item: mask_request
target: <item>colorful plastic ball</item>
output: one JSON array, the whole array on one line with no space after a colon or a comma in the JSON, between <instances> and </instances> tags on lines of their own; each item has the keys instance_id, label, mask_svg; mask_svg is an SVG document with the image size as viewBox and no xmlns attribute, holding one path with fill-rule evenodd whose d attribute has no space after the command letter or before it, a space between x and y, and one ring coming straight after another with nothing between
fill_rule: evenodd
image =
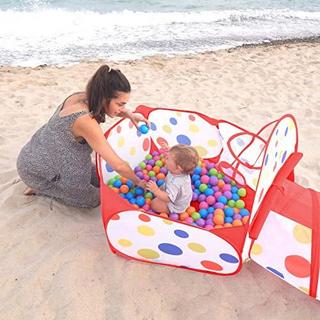
<instances>
[{"instance_id":1,"label":"colorful plastic ball","mask_svg":"<svg viewBox=\"0 0 320 320\"><path fill-rule=\"evenodd\" d=\"M202 168L200 167L196 167L193 172L195 175L200 175L202 170Z\"/></svg>"},{"instance_id":2,"label":"colorful plastic ball","mask_svg":"<svg viewBox=\"0 0 320 320\"><path fill-rule=\"evenodd\" d=\"M206 201L202 201L201 203L200 201L199 208L200 209L208 209L208 207L209 207L207 202Z\"/></svg>"},{"instance_id":3,"label":"colorful plastic ball","mask_svg":"<svg viewBox=\"0 0 320 320\"><path fill-rule=\"evenodd\" d=\"M223 212L225 211L220 208L217 208L214 212L214 216L219 215L223 216L224 218L225 213Z\"/></svg>"},{"instance_id":4,"label":"colorful plastic ball","mask_svg":"<svg viewBox=\"0 0 320 320\"><path fill-rule=\"evenodd\" d=\"M200 180L200 175L194 174L191 176L191 180L194 182L198 180Z\"/></svg>"},{"instance_id":5,"label":"colorful plastic ball","mask_svg":"<svg viewBox=\"0 0 320 320\"><path fill-rule=\"evenodd\" d=\"M220 215L215 215L213 218L213 223L214 221L215 225L223 225L224 223L224 216Z\"/></svg>"},{"instance_id":6,"label":"colorful plastic ball","mask_svg":"<svg viewBox=\"0 0 320 320\"><path fill-rule=\"evenodd\" d=\"M190 216L189 215L187 212L184 212L179 215L179 220L182 221L183 221Z\"/></svg>"},{"instance_id":7,"label":"colorful plastic ball","mask_svg":"<svg viewBox=\"0 0 320 320\"><path fill-rule=\"evenodd\" d=\"M147 212L149 209L150 211L150 205L146 203L142 208L143 210Z\"/></svg>"},{"instance_id":8,"label":"colorful plastic ball","mask_svg":"<svg viewBox=\"0 0 320 320\"><path fill-rule=\"evenodd\" d=\"M157 182L156 182L159 187L163 185L165 182L164 180L160 179L161 180L157 180Z\"/></svg>"},{"instance_id":9,"label":"colorful plastic ball","mask_svg":"<svg viewBox=\"0 0 320 320\"><path fill-rule=\"evenodd\" d=\"M147 154L145 157L146 160L151 160L152 159L152 155L151 154Z\"/></svg>"},{"instance_id":10,"label":"colorful plastic ball","mask_svg":"<svg viewBox=\"0 0 320 320\"><path fill-rule=\"evenodd\" d=\"M235 206L235 202L232 198L231 200L228 200L227 205L230 207L234 207Z\"/></svg>"},{"instance_id":11,"label":"colorful plastic ball","mask_svg":"<svg viewBox=\"0 0 320 320\"><path fill-rule=\"evenodd\" d=\"M157 160L155 164L157 166L160 168L163 166L163 162L161 160Z\"/></svg>"},{"instance_id":12,"label":"colorful plastic ball","mask_svg":"<svg viewBox=\"0 0 320 320\"><path fill-rule=\"evenodd\" d=\"M219 198L218 196L218 202L220 202L224 204L227 204L228 199L224 196L220 196Z\"/></svg>"},{"instance_id":13,"label":"colorful plastic ball","mask_svg":"<svg viewBox=\"0 0 320 320\"><path fill-rule=\"evenodd\" d=\"M143 207L145 204L145 200L143 196L138 196L136 199L136 203L139 207Z\"/></svg>"},{"instance_id":14,"label":"colorful plastic ball","mask_svg":"<svg viewBox=\"0 0 320 320\"><path fill-rule=\"evenodd\" d=\"M210 179L210 177L206 175L202 175L204 176L201 176L200 180L202 184L208 184Z\"/></svg>"},{"instance_id":15,"label":"colorful plastic ball","mask_svg":"<svg viewBox=\"0 0 320 320\"><path fill-rule=\"evenodd\" d=\"M132 198L128 201L132 204L136 204L136 199L134 198Z\"/></svg>"},{"instance_id":16,"label":"colorful plastic ball","mask_svg":"<svg viewBox=\"0 0 320 320\"><path fill-rule=\"evenodd\" d=\"M233 219L236 220L241 220L242 218L243 217L239 214L237 213L233 215Z\"/></svg>"},{"instance_id":17,"label":"colorful plastic ball","mask_svg":"<svg viewBox=\"0 0 320 320\"><path fill-rule=\"evenodd\" d=\"M135 194L138 195L143 195L144 193L144 189L141 187L136 187L135 190Z\"/></svg>"},{"instance_id":18,"label":"colorful plastic ball","mask_svg":"<svg viewBox=\"0 0 320 320\"><path fill-rule=\"evenodd\" d=\"M208 197L207 195L206 201L209 206L214 205L216 201L216 198L214 196L210 195Z\"/></svg>"},{"instance_id":19,"label":"colorful plastic ball","mask_svg":"<svg viewBox=\"0 0 320 320\"><path fill-rule=\"evenodd\" d=\"M160 172L166 175L168 172L167 168L165 167L161 167Z\"/></svg>"},{"instance_id":20,"label":"colorful plastic ball","mask_svg":"<svg viewBox=\"0 0 320 320\"><path fill-rule=\"evenodd\" d=\"M122 198L126 199L126 194L122 193L119 193L119 194Z\"/></svg>"},{"instance_id":21,"label":"colorful plastic ball","mask_svg":"<svg viewBox=\"0 0 320 320\"><path fill-rule=\"evenodd\" d=\"M236 219L236 220L233 221L232 225L235 226L242 226L243 224L241 220Z\"/></svg>"},{"instance_id":22,"label":"colorful plastic ball","mask_svg":"<svg viewBox=\"0 0 320 320\"><path fill-rule=\"evenodd\" d=\"M202 193L203 192L209 187L205 184L201 184L199 187L199 189Z\"/></svg>"},{"instance_id":23,"label":"colorful plastic ball","mask_svg":"<svg viewBox=\"0 0 320 320\"><path fill-rule=\"evenodd\" d=\"M120 188L119 187L121 193L125 193L125 194L129 192L129 187L126 185L121 185Z\"/></svg>"},{"instance_id":24,"label":"colorful plastic ball","mask_svg":"<svg viewBox=\"0 0 320 320\"><path fill-rule=\"evenodd\" d=\"M161 213L158 215L164 218L169 218L168 214L164 212L162 213Z\"/></svg>"},{"instance_id":25,"label":"colorful plastic ball","mask_svg":"<svg viewBox=\"0 0 320 320\"><path fill-rule=\"evenodd\" d=\"M209 214L212 214L213 213L215 209L212 207L210 207L207 209Z\"/></svg>"},{"instance_id":26,"label":"colorful plastic ball","mask_svg":"<svg viewBox=\"0 0 320 320\"><path fill-rule=\"evenodd\" d=\"M194 182L194 186L195 188L199 188L200 184L201 186L201 181L200 180L197 180Z\"/></svg>"},{"instance_id":27,"label":"colorful plastic ball","mask_svg":"<svg viewBox=\"0 0 320 320\"><path fill-rule=\"evenodd\" d=\"M240 211L240 215L243 217L248 216L250 214L248 210L244 208L241 208Z\"/></svg>"},{"instance_id":28,"label":"colorful plastic ball","mask_svg":"<svg viewBox=\"0 0 320 320\"><path fill-rule=\"evenodd\" d=\"M150 192L146 192L145 197L146 198L153 199L153 194Z\"/></svg>"},{"instance_id":29,"label":"colorful plastic ball","mask_svg":"<svg viewBox=\"0 0 320 320\"><path fill-rule=\"evenodd\" d=\"M122 184L120 180L115 180L113 184L114 187L119 188L120 188Z\"/></svg>"},{"instance_id":30,"label":"colorful plastic ball","mask_svg":"<svg viewBox=\"0 0 320 320\"><path fill-rule=\"evenodd\" d=\"M208 214L208 213L207 209L203 208L202 207L199 211L199 213L201 217L202 218L206 218Z\"/></svg>"},{"instance_id":31,"label":"colorful plastic ball","mask_svg":"<svg viewBox=\"0 0 320 320\"><path fill-rule=\"evenodd\" d=\"M175 213L170 213L169 216L170 219L174 220L178 220L179 218L179 214Z\"/></svg>"},{"instance_id":32,"label":"colorful plastic ball","mask_svg":"<svg viewBox=\"0 0 320 320\"><path fill-rule=\"evenodd\" d=\"M211 168L208 173L210 176L217 176L218 172L215 168Z\"/></svg>"},{"instance_id":33,"label":"colorful plastic ball","mask_svg":"<svg viewBox=\"0 0 320 320\"><path fill-rule=\"evenodd\" d=\"M233 193L232 196L232 200L236 201L240 199L239 195L237 193Z\"/></svg>"},{"instance_id":34,"label":"colorful plastic ball","mask_svg":"<svg viewBox=\"0 0 320 320\"><path fill-rule=\"evenodd\" d=\"M224 209L224 212L227 217L233 217L234 213L234 212L233 208L228 207Z\"/></svg>"},{"instance_id":35,"label":"colorful plastic ball","mask_svg":"<svg viewBox=\"0 0 320 320\"><path fill-rule=\"evenodd\" d=\"M249 216L244 216L242 219L242 223L245 224L248 222L249 218Z\"/></svg>"},{"instance_id":36,"label":"colorful plastic ball","mask_svg":"<svg viewBox=\"0 0 320 320\"><path fill-rule=\"evenodd\" d=\"M219 180L220 179L223 179L224 177L224 175L220 173L219 172L217 176Z\"/></svg>"},{"instance_id":37,"label":"colorful plastic ball","mask_svg":"<svg viewBox=\"0 0 320 320\"><path fill-rule=\"evenodd\" d=\"M134 184L133 183L131 180L127 180L126 184L129 188L130 190L132 188Z\"/></svg>"},{"instance_id":38,"label":"colorful plastic ball","mask_svg":"<svg viewBox=\"0 0 320 320\"><path fill-rule=\"evenodd\" d=\"M220 208L218 209L222 209L226 206L224 204L220 202L216 202L214 205L214 206L215 209Z\"/></svg>"},{"instance_id":39,"label":"colorful plastic ball","mask_svg":"<svg viewBox=\"0 0 320 320\"><path fill-rule=\"evenodd\" d=\"M210 230L214 229L213 225L205 225L204 229L205 227L205 229L210 231Z\"/></svg>"},{"instance_id":40,"label":"colorful plastic ball","mask_svg":"<svg viewBox=\"0 0 320 320\"><path fill-rule=\"evenodd\" d=\"M222 197L222 193L219 191L218 191L214 193L215 198L218 199L221 195Z\"/></svg>"},{"instance_id":41,"label":"colorful plastic ball","mask_svg":"<svg viewBox=\"0 0 320 320\"><path fill-rule=\"evenodd\" d=\"M237 200L235 204L236 207L240 209L244 208L245 206L245 202L242 200Z\"/></svg>"},{"instance_id":42,"label":"colorful plastic ball","mask_svg":"<svg viewBox=\"0 0 320 320\"><path fill-rule=\"evenodd\" d=\"M234 226L230 223L226 223L222 226L225 227L231 227Z\"/></svg>"},{"instance_id":43,"label":"colorful plastic ball","mask_svg":"<svg viewBox=\"0 0 320 320\"><path fill-rule=\"evenodd\" d=\"M229 200L232 199L232 193L230 191L226 191L222 194Z\"/></svg>"},{"instance_id":44,"label":"colorful plastic ball","mask_svg":"<svg viewBox=\"0 0 320 320\"><path fill-rule=\"evenodd\" d=\"M139 166L141 169L145 169L146 167L146 163L142 162L141 163L140 161Z\"/></svg>"},{"instance_id":45,"label":"colorful plastic ball","mask_svg":"<svg viewBox=\"0 0 320 320\"><path fill-rule=\"evenodd\" d=\"M206 196L212 196L214 193L213 189L209 188L207 188L204 193Z\"/></svg>"},{"instance_id":46,"label":"colorful plastic ball","mask_svg":"<svg viewBox=\"0 0 320 320\"><path fill-rule=\"evenodd\" d=\"M194 212L196 212L196 209L193 207L191 206L187 208L186 212L190 215Z\"/></svg>"},{"instance_id":47,"label":"colorful plastic ball","mask_svg":"<svg viewBox=\"0 0 320 320\"><path fill-rule=\"evenodd\" d=\"M197 220L196 219L196 224L200 227L204 227L205 225L205 220L201 218Z\"/></svg>"},{"instance_id":48,"label":"colorful plastic ball","mask_svg":"<svg viewBox=\"0 0 320 320\"><path fill-rule=\"evenodd\" d=\"M193 220L197 220L201 217L199 213L197 212L193 212L191 215L191 216Z\"/></svg>"},{"instance_id":49,"label":"colorful plastic ball","mask_svg":"<svg viewBox=\"0 0 320 320\"><path fill-rule=\"evenodd\" d=\"M238 191L238 187L234 186L231 188L231 192L233 193L237 193Z\"/></svg>"},{"instance_id":50,"label":"colorful plastic ball","mask_svg":"<svg viewBox=\"0 0 320 320\"><path fill-rule=\"evenodd\" d=\"M209 182L212 186L216 186L217 185L219 180L218 179L216 176L211 176L209 180Z\"/></svg>"},{"instance_id":51,"label":"colorful plastic ball","mask_svg":"<svg viewBox=\"0 0 320 320\"><path fill-rule=\"evenodd\" d=\"M193 192L192 197L192 201L197 201L198 199L198 194L195 192Z\"/></svg>"},{"instance_id":52,"label":"colorful plastic ball","mask_svg":"<svg viewBox=\"0 0 320 320\"><path fill-rule=\"evenodd\" d=\"M130 200L130 199L134 197L134 194L132 192L128 192L127 194L126 192L126 199Z\"/></svg>"},{"instance_id":53,"label":"colorful plastic ball","mask_svg":"<svg viewBox=\"0 0 320 320\"><path fill-rule=\"evenodd\" d=\"M194 219L193 221L192 217L188 217L183 221L188 224L193 224Z\"/></svg>"},{"instance_id":54,"label":"colorful plastic ball","mask_svg":"<svg viewBox=\"0 0 320 320\"><path fill-rule=\"evenodd\" d=\"M246 189L244 188L240 188L238 191L238 195L241 197L245 197L247 193Z\"/></svg>"},{"instance_id":55,"label":"colorful plastic ball","mask_svg":"<svg viewBox=\"0 0 320 320\"><path fill-rule=\"evenodd\" d=\"M145 124L141 125L138 129L142 134L144 134L148 133L149 129L147 125Z\"/></svg>"},{"instance_id":56,"label":"colorful plastic ball","mask_svg":"<svg viewBox=\"0 0 320 320\"><path fill-rule=\"evenodd\" d=\"M230 225L233 221L233 218L228 216L229 217L225 217L224 222L226 223L230 223Z\"/></svg>"},{"instance_id":57,"label":"colorful plastic ball","mask_svg":"<svg viewBox=\"0 0 320 320\"><path fill-rule=\"evenodd\" d=\"M149 177L155 177L155 175L156 175L154 171L153 172L152 170L148 172Z\"/></svg>"},{"instance_id":58,"label":"colorful plastic ball","mask_svg":"<svg viewBox=\"0 0 320 320\"><path fill-rule=\"evenodd\" d=\"M206 196L204 194L200 194L198 198L198 202L202 202L206 200ZM196 193L196 190L195 191Z\"/></svg>"}]
</instances>

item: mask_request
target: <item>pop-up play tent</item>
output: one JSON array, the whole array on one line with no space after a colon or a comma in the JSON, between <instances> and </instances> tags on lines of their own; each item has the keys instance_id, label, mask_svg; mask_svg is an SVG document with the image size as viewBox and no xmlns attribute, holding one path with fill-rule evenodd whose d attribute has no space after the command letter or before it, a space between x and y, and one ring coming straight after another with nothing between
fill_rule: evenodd
<instances>
[{"instance_id":1,"label":"pop-up play tent","mask_svg":"<svg viewBox=\"0 0 320 320\"><path fill-rule=\"evenodd\" d=\"M143 114L152 123L148 134L140 134L128 119L123 119L118 122L105 133L106 139L133 168L148 154L160 148L164 141L170 146L180 143L194 146L202 158L216 163L220 171L248 190L246 202L250 211L249 223L229 228L217 228L209 230L178 221L174 221L149 212L143 212L135 207L108 186L108 181L117 173L97 154L97 169L101 187L101 211L108 243L113 252L130 259L178 267L206 273L222 275L233 275L241 270L243 262L249 258L277 276L314 298L320 300L319 270L320 250L320 213L319 209L320 193L297 185L294 181L294 168L303 155L297 151L298 137L296 121L292 115L285 115L263 127L258 133L253 133L225 120L217 120L197 112L140 106L134 111Z\"/></svg>"}]
</instances>

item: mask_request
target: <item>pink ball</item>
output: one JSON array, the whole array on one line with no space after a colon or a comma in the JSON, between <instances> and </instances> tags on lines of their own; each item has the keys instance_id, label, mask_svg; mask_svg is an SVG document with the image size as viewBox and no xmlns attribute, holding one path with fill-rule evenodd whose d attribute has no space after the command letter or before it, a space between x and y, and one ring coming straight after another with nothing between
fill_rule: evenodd
<instances>
[{"instance_id":1,"label":"pink ball","mask_svg":"<svg viewBox=\"0 0 320 320\"><path fill-rule=\"evenodd\" d=\"M206 199L207 204L209 205L213 205L216 201L215 197L210 195L210 197L209 195Z\"/></svg>"},{"instance_id":2,"label":"pink ball","mask_svg":"<svg viewBox=\"0 0 320 320\"><path fill-rule=\"evenodd\" d=\"M208 230L212 230L214 228L213 225L205 225L205 229Z\"/></svg>"},{"instance_id":3,"label":"pink ball","mask_svg":"<svg viewBox=\"0 0 320 320\"><path fill-rule=\"evenodd\" d=\"M202 209L208 209L208 203L206 201L202 201L201 203L200 201L199 208Z\"/></svg>"},{"instance_id":4,"label":"pink ball","mask_svg":"<svg viewBox=\"0 0 320 320\"><path fill-rule=\"evenodd\" d=\"M193 219L190 217L186 217L188 218L185 218L183 222L187 223L188 224L192 224L193 223Z\"/></svg>"},{"instance_id":5,"label":"pink ball","mask_svg":"<svg viewBox=\"0 0 320 320\"><path fill-rule=\"evenodd\" d=\"M222 194L222 192L218 191L217 192L216 191L214 195L217 200Z\"/></svg>"},{"instance_id":6,"label":"pink ball","mask_svg":"<svg viewBox=\"0 0 320 320\"><path fill-rule=\"evenodd\" d=\"M223 194L228 200L232 198L232 193L229 191L225 191Z\"/></svg>"},{"instance_id":7,"label":"pink ball","mask_svg":"<svg viewBox=\"0 0 320 320\"><path fill-rule=\"evenodd\" d=\"M222 189L224 190L222 191L231 191L231 186L232 188L231 184L225 184Z\"/></svg>"},{"instance_id":8,"label":"pink ball","mask_svg":"<svg viewBox=\"0 0 320 320\"><path fill-rule=\"evenodd\" d=\"M207 173L207 169L206 168L202 168L201 173L201 175L206 175Z\"/></svg>"},{"instance_id":9,"label":"pink ball","mask_svg":"<svg viewBox=\"0 0 320 320\"><path fill-rule=\"evenodd\" d=\"M149 204L145 204L142 208L145 212L146 211L150 210L150 205Z\"/></svg>"},{"instance_id":10,"label":"pink ball","mask_svg":"<svg viewBox=\"0 0 320 320\"><path fill-rule=\"evenodd\" d=\"M153 159L155 161L160 160L160 156L156 155L158 156L154 156Z\"/></svg>"},{"instance_id":11,"label":"pink ball","mask_svg":"<svg viewBox=\"0 0 320 320\"><path fill-rule=\"evenodd\" d=\"M149 164L146 165L146 170L151 171L153 167Z\"/></svg>"},{"instance_id":12,"label":"pink ball","mask_svg":"<svg viewBox=\"0 0 320 320\"><path fill-rule=\"evenodd\" d=\"M206 175L202 175L200 179L201 183L206 184L208 184L210 179L210 177Z\"/></svg>"},{"instance_id":13,"label":"pink ball","mask_svg":"<svg viewBox=\"0 0 320 320\"><path fill-rule=\"evenodd\" d=\"M148 181L150 180L150 177L148 175L144 175L144 176L143 180Z\"/></svg>"}]
</instances>

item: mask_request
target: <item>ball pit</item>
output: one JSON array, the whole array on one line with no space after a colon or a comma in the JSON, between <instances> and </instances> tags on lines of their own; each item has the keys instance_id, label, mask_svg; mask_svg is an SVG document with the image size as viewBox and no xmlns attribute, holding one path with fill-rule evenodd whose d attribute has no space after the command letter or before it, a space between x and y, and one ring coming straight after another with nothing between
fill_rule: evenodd
<instances>
[{"instance_id":1,"label":"ball pit","mask_svg":"<svg viewBox=\"0 0 320 320\"><path fill-rule=\"evenodd\" d=\"M191 204L184 213L161 213L160 216L175 220L179 220L185 223L211 230L215 228L241 226L247 223L250 213L243 198L247 195L247 190L241 186L237 186L235 182L225 176L217 170L216 164L207 160L201 160L191 175L193 195ZM109 186L122 197L131 203L134 207L153 214L150 204L154 197L153 193L140 187L135 187L131 181L117 175L108 181ZM135 174L141 179L147 181L152 180L156 182L159 187L164 184L166 175L168 171L165 165L165 151L161 150L146 155L144 160L139 163L134 169Z\"/></svg>"}]
</instances>

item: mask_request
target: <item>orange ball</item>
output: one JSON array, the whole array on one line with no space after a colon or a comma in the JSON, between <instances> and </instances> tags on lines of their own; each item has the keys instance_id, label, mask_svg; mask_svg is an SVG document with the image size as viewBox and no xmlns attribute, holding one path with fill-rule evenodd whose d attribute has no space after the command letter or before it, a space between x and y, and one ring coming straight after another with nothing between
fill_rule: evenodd
<instances>
[{"instance_id":1,"label":"orange ball","mask_svg":"<svg viewBox=\"0 0 320 320\"><path fill-rule=\"evenodd\" d=\"M145 203L150 205L150 204L152 200L150 198L146 198L145 201Z\"/></svg>"},{"instance_id":2,"label":"orange ball","mask_svg":"<svg viewBox=\"0 0 320 320\"><path fill-rule=\"evenodd\" d=\"M127 178L123 177L121 177L120 180L124 185L128 180Z\"/></svg>"},{"instance_id":3,"label":"orange ball","mask_svg":"<svg viewBox=\"0 0 320 320\"><path fill-rule=\"evenodd\" d=\"M137 209L140 209L138 205L137 204L133 204L133 207Z\"/></svg>"},{"instance_id":4,"label":"orange ball","mask_svg":"<svg viewBox=\"0 0 320 320\"><path fill-rule=\"evenodd\" d=\"M237 220L234 220L232 224L234 225L232 226L242 226L243 225L241 220L235 219Z\"/></svg>"},{"instance_id":5,"label":"orange ball","mask_svg":"<svg viewBox=\"0 0 320 320\"><path fill-rule=\"evenodd\" d=\"M187 208L186 212L190 215L197 210L193 207L191 206Z\"/></svg>"},{"instance_id":6,"label":"orange ball","mask_svg":"<svg viewBox=\"0 0 320 320\"><path fill-rule=\"evenodd\" d=\"M160 172L160 173L157 174L156 177L158 180L164 180L165 179L165 175L164 174Z\"/></svg>"},{"instance_id":7,"label":"orange ball","mask_svg":"<svg viewBox=\"0 0 320 320\"><path fill-rule=\"evenodd\" d=\"M168 214L163 212L164 213L160 213L159 216L166 218L169 218Z\"/></svg>"},{"instance_id":8,"label":"orange ball","mask_svg":"<svg viewBox=\"0 0 320 320\"><path fill-rule=\"evenodd\" d=\"M156 174L160 172L160 167L159 166L155 166L154 165L153 170Z\"/></svg>"},{"instance_id":9,"label":"orange ball","mask_svg":"<svg viewBox=\"0 0 320 320\"><path fill-rule=\"evenodd\" d=\"M217 184L218 186L218 187L222 188L225 184L225 182L223 180L219 179Z\"/></svg>"},{"instance_id":10,"label":"orange ball","mask_svg":"<svg viewBox=\"0 0 320 320\"><path fill-rule=\"evenodd\" d=\"M213 223L214 221L215 225L223 225L224 223L224 216L223 216L219 214L220 215L215 215L213 218Z\"/></svg>"},{"instance_id":11,"label":"orange ball","mask_svg":"<svg viewBox=\"0 0 320 320\"><path fill-rule=\"evenodd\" d=\"M148 175L148 170L144 169L144 170L141 171L146 175Z\"/></svg>"},{"instance_id":12,"label":"orange ball","mask_svg":"<svg viewBox=\"0 0 320 320\"><path fill-rule=\"evenodd\" d=\"M112 187L112 190L117 193L119 193L119 189L115 187Z\"/></svg>"},{"instance_id":13,"label":"orange ball","mask_svg":"<svg viewBox=\"0 0 320 320\"><path fill-rule=\"evenodd\" d=\"M179 217L180 220L183 221L188 217L189 217L189 214L186 212L184 212L180 214Z\"/></svg>"},{"instance_id":14,"label":"orange ball","mask_svg":"<svg viewBox=\"0 0 320 320\"><path fill-rule=\"evenodd\" d=\"M226 223L225 222L224 227L232 227L232 224L230 223Z\"/></svg>"},{"instance_id":15,"label":"orange ball","mask_svg":"<svg viewBox=\"0 0 320 320\"><path fill-rule=\"evenodd\" d=\"M249 216L246 216L242 218L242 223L245 224L248 222L249 218Z\"/></svg>"},{"instance_id":16,"label":"orange ball","mask_svg":"<svg viewBox=\"0 0 320 320\"><path fill-rule=\"evenodd\" d=\"M214 217L216 215L220 215L224 217L224 213L223 209L219 208L218 208L214 210Z\"/></svg>"},{"instance_id":17,"label":"orange ball","mask_svg":"<svg viewBox=\"0 0 320 320\"><path fill-rule=\"evenodd\" d=\"M128 193L129 191L129 187L126 185L122 185L120 188L120 192L123 193Z\"/></svg>"},{"instance_id":18,"label":"orange ball","mask_svg":"<svg viewBox=\"0 0 320 320\"><path fill-rule=\"evenodd\" d=\"M221 225L215 225L214 227L215 229L224 227Z\"/></svg>"}]
</instances>

